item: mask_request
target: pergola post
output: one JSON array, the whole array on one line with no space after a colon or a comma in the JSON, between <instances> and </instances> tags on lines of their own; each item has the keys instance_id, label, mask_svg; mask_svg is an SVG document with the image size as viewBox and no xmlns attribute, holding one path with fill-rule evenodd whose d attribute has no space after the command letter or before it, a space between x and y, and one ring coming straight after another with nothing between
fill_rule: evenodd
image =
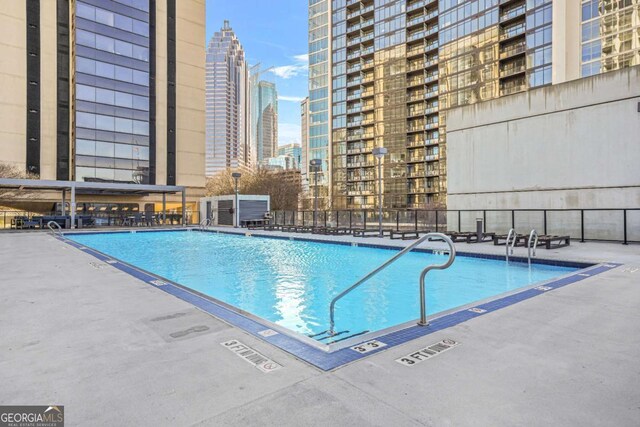
<instances>
[{"instance_id":1,"label":"pergola post","mask_svg":"<svg viewBox=\"0 0 640 427\"><path fill-rule=\"evenodd\" d=\"M76 205L76 190L75 185L72 184L71 189L71 198L70 211L71 221L70 228L73 229L77 227L75 227Z\"/></svg>"},{"instance_id":2,"label":"pergola post","mask_svg":"<svg viewBox=\"0 0 640 427\"><path fill-rule=\"evenodd\" d=\"M64 216L66 212L65 207L66 193L66 189L63 189L62 192L62 198L61 211L61 215Z\"/></svg>"},{"instance_id":3,"label":"pergola post","mask_svg":"<svg viewBox=\"0 0 640 427\"><path fill-rule=\"evenodd\" d=\"M162 221L163 225L166 225L166 193L163 192L162 195Z\"/></svg>"},{"instance_id":4,"label":"pergola post","mask_svg":"<svg viewBox=\"0 0 640 427\"><path fill-rule=\"evenodd\" d=\"M182 191L182 225L185 226L186 226L186 191L184 188Z\"/></svg>"}]
</instances>

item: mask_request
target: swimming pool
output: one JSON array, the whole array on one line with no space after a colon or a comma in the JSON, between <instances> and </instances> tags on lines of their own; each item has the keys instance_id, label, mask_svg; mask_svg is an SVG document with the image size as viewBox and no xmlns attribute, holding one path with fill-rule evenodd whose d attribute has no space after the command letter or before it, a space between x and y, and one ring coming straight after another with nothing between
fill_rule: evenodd
<instances>
[{"instance_id":1,"label":"swimming pool","mask_svg":"<svg viewBox=\"0 0 640 427\"><path fill-rule=\"evenodd\" d=\"M196 291L297 333L312 337L325 342L389 328L417 319L419 315L419 274L428 264L444 262L447 256L422 251L409 253L339 301L336 306L336 330L341 337L329 337L321 333L329 328L329 304L336 295L395 254L394 250L368 247L322 243L300 240L273 239L218 233L175 231L129 233L92 233L69 235L69 239ZM574 272L578 268L543 264L507 263L503 260L458 256L452 266L446 270L430 272L426 279L427 312L432 315Z\"/></svg>"}]
</instances>

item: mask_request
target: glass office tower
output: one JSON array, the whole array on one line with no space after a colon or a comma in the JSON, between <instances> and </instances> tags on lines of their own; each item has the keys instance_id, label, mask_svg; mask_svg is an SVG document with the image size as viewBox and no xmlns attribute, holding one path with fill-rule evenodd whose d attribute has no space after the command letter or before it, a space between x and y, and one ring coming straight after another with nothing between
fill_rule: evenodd
<instances>
[{"instance_id":1,"label":"glass office tower","mask_svg":"<svg viewBox=\"0 0 640 427\"><path fill-rule=\"evenodd\" d=\"M277 92L275 83L262 80L252 82L251 93L251 123L252 127L251 132L254 142L252 148L255 154L255 160L258 164L264 160L277 155L278 139L278 109Z\"/></svg>"},{"instance_id":2,"label":"glass office tower","mask_svg":"<svg viewBox=\"0 0 640 427\"><path fill-rule=\"evenodd\" d=\"M331 173L331 167L329 163L329 145L331 113L330 109L331 71L331 48L329 44L331 33L331 0L309 0L309 91L308 114L308 161L315 159L322 159L322 170L318 172L317 178L319 202L319 207L326 207L330 206L329 193L329 177ZM310 181L311 192L315 193L315 179ZM334 62L340 58L333 58Z\"/></svg>"},{"instance_id":3,"label":"glass office tower","mask_svg":"<svg viewBox=\"0 0 640 427\"><path fill-rule=\"evenodd\" d=\"M90 2L78 0L76 4L75 39L75 104L75 179L79 181L96 180L148 183L150 153L149 78L150 64L149 1L129 0Z\"/></svg>"}]
</instances>

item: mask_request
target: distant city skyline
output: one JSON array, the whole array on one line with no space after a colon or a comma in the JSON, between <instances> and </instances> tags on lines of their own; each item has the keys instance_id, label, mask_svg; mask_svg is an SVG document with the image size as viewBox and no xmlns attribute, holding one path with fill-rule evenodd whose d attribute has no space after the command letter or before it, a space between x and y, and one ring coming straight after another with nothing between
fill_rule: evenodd
<instances>
[{"instance_id":1,"label":"distant city skyline","mask_svg":"<svg viewBox=\"0 0 640 427\"><path fill-rule=\"evenodd\" d=\"M230 24L244 48L248 63L252 66L260 62L263 69L274 67L271 71L265 74L264 79L275 82L278 89L278 146L293 143L300 143L300 101L308 95L308 47L307 43L308 25L307 19L308 3L297 0L282 0L278 2L278 8L274 8L272 3L255 0L248 0L240 2L231 2L220 0L207 0L206 37L207 44L214 32L219 30L225 20L229 20Z\"/></svg>"}]
</instances>

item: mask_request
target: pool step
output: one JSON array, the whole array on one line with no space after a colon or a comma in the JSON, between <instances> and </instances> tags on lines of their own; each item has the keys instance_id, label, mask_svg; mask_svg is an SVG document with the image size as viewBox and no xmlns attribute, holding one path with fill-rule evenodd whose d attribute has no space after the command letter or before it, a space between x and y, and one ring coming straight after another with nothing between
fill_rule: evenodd
<instances>
[{"instance_id":1,"label":"pool step","mask_svg":"<svg viewBox=\"0 0 640 427\"><path fill-rule=\"evenodd\" d=\"M330 338L334 336L341 335L350 332L347 330L343 330L345 331L338 332L333 335L329 335L329 330L326 330L319 333L311 335L307 335L311 338L315 338L317 340L322 340Z\"/></svg>"},{"instance_id":2,"label":"pool step","mask_svg":"<svg viewBox=\"0 0 640 427\"><path fill-rule=\"evenodd\" d=\"M335 343L349 339L353 337L359 336L367 333L371 331L367 330L364 330L364 331L357 333L338 339L327 342L327 344L331 344Z\"/></svg>"}]
</instances>

